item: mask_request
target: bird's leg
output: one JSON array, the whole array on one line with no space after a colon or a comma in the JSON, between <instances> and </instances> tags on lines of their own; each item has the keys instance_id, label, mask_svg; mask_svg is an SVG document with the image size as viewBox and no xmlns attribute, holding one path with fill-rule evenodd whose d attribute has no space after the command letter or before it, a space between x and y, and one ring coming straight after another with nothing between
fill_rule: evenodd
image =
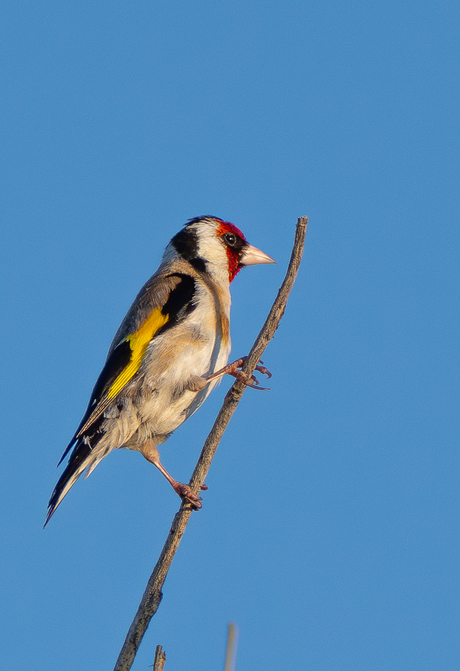
<instances>
[{"instance_id":1,"label":"bird's leg","mask_svg":"<svg viewBox=\"0 0 460 671\"><path fill-rule=\"evenodd\" d=\"M194 494L189 486L174 479L161 464L159 452L155 444L151 439L138 448L146 460L153 464L165 477L178 495L182 498L187 498L195 509L199 509L202 507L201 498ZM200 490L206 490L208 489L207 485L202 485Z\"/></svg>"},{"instance_id":2,"label":"bird's leg","mask_svg":"<svg viewBox=\"0 0 460 671\"><path fill-rule=\"evenodd\" d=\"M260 387L257 379L253 375L250 377L240 370L248 357L245 356L227 365L220 370L204 378L207 382L227 374L232 376L247 386L255 389L264 390L268 390L268 388ZM270 378L271 374L267 368L262 365L258 365L254 369ZM260 364L264 363L260 361Z\"/></svg>"}]
</instances>

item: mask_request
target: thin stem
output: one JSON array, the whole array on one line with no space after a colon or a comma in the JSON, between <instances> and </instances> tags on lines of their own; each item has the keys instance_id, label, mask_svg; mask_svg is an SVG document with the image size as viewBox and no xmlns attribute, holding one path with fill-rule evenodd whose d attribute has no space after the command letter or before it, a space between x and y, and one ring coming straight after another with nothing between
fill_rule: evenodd
<instances>
[{"instance_id":1,"label":"thin stem","mask_svg":"<svg viewBox=\"0 0 460 671\"><path fill-rule=\"evenodd\" d=\"M163 671L166 659L166 655L165 654L162 650L162 646L157 644L156 648L154 662L153 667L153 671Z\"/></svg>"},{"instance_id":2,"label":"thin stem","mask_svg":"<svg viewBox=\"0 0 460 671\"><path fill-rule=\"evenodd\" d=\"M229 623L228 626L227 640L226 655L225 660L224 671L234 671L236 659L237 630L236 626L233 623Z\"/></svg>"},{"instance_id":3,"label":"thin stem","mask_svg":"<svg viewBox=\"0 0 460 671\"><path fill-rule=\"evenodd\" d=\"M184 500L173 520L171 528L159 558L150 578L117 660L114 671L129 671L151 619L156 612L162 599L162 588L173 559L192 513L192 505ZM284 313L288 298L296 278L302 257L308 221L308 217L300 217L297 222L294 244L286 275L266 320L247 358L243 369L246 374L250 376L275 332ZM227 393L213 426L206 440L189 484L194 493L198 493L205 479L215 453L225 430L246 388L243 383L236 381Z\"/></svg>"}]
</instances>

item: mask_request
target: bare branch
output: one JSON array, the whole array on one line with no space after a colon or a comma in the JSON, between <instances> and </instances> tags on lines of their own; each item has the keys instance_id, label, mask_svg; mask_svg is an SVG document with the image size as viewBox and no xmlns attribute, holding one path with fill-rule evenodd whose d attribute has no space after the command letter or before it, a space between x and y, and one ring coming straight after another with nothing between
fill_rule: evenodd
<instances>
[{"instance_id":1,"label":"bare branch","mask_svg":"<svg viewBox=\"0 0 460 671\"><path fill-rule=\"evenodd\" d=\"M228 626L227 640L226 655L225 660L224 671L234 671L236 659L237 633L238 634L236 626L232 623L229 623Z\"/></svg>"},{"instance_id":2,"label":"bare branch","mask_svg":"<svg viewBox=\"0 0 460 671\"><path fill-rule=\"evenodd\" d=\"M152 617L156 613L162 598L162 587L192 512L192 505L184 500L174 518L166 541L146 588L117 660L114 671L129 671L131 667L138 649ZM287 272L284 280L267 318L245 362L244 372L250 376L277 328L282 317L301 262L308 221L308 217L300 217L297 222L294 244ZM246 388L243 383L236 381L226 395L222 406L207 438L189 484L194 493L198 493L205 479L217 448L224 432Z\"/></svg>"},{"instance_id":3,"label":"bare branch","mask_svg":"<svg viewBox=\"0 0 460 671\"><path fill-rule=\"evenodd\" d=\"M153 671L163 671L166 659L166 654L162 650L162 646L157 644L156 648L153 669Z\"/></svg>"}]
</instances>

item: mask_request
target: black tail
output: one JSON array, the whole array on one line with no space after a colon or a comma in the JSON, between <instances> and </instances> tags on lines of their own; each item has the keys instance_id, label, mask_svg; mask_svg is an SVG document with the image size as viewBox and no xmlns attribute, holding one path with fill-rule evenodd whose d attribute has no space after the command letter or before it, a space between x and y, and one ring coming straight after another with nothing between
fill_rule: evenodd
<instances>
[{"instance_id":1,"label":"black tail","mask_svg":"<svg viewBox=\"0 0 460 671\"><path fill-rule=\"evenodd\" d=\"M82 466L91 451L90 446L79 439L72 452L67 466L58 481L53 491L48 504L48 511L44 526L45 527L51 518L56 509L67 493L76 481L83 470Z\"/></svg>"}]
</instances>

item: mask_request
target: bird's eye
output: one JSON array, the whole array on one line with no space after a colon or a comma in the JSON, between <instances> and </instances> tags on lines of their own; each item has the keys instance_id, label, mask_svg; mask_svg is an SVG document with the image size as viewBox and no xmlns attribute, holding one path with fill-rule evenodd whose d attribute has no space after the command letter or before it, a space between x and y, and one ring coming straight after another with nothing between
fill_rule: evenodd
<instances>
[{"instance_id":1,"label":"bird's eye","mask_svg":"<svg viewBox=\"0 0 460 671\"><path fill-rule=\"evenodd\" d=\"M235 235L231 233L228 233L224 235L225 242L231 247L235 246L237 239Z\"/></svg>"}]
</instances>

